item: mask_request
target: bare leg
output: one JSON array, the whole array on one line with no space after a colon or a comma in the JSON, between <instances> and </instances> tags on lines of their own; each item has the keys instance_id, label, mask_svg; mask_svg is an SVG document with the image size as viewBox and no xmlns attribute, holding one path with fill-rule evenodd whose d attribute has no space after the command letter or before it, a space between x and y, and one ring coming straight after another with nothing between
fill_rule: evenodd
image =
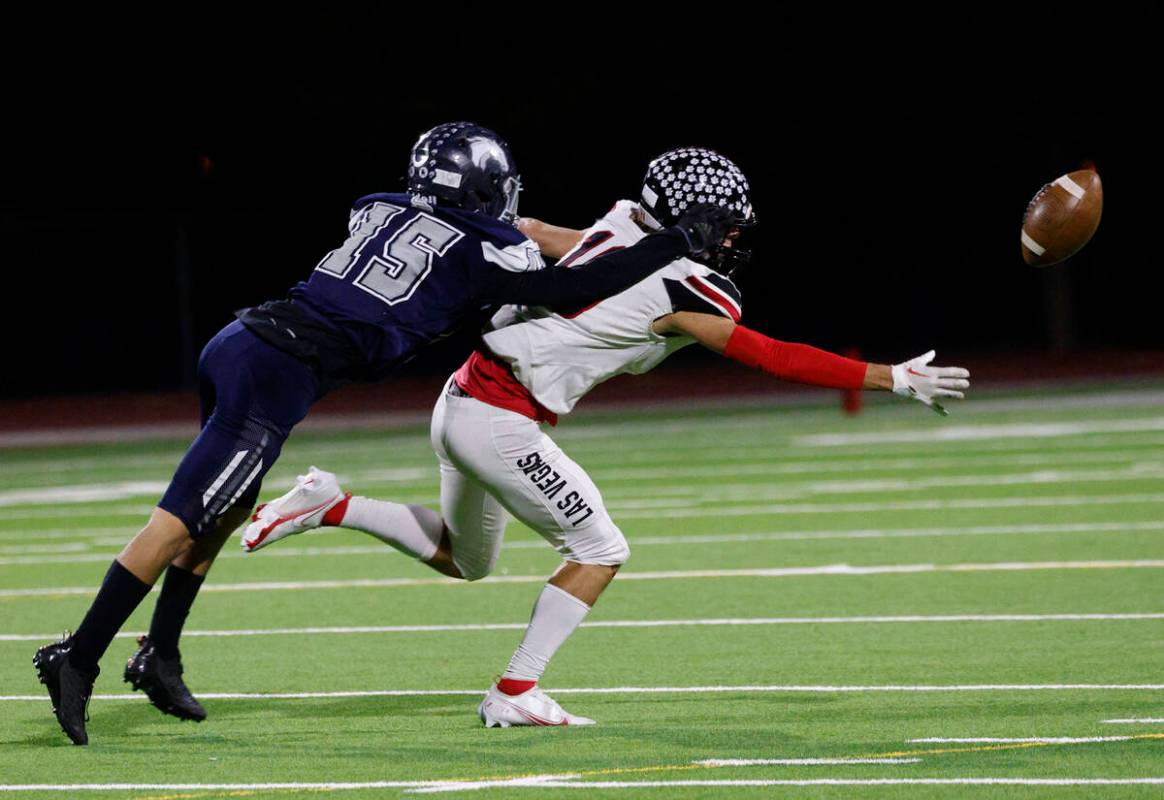
<instances>
[{"instance_id":1,"label":"bare leg","mask_svg":"<svg viewBox=\"0 0 1164 800\"><path fill-rule=\"evenodd\" d=\"M179 657L179 641L183 627L205 577L222 546L232 533L249 515L249 509L236 507L229 510L219 517L214 528L198 538L190 547L176 556L169 565L155 608L149 632L149 640L163 659L170 660Z\"/></svg>"},{"instance_id":2,"label":"bare leg","mask_svg":"<svg viewBox=\"0 0 1164 800\"><path fill-rule=\"evenodd\" d=\"M126 546L111 566L96 597L73 637L69 661L84 670L95 672L99 661L117 632L150 590L168 564L191 547L193 543L185 525L178 517L160 508L155 508L148 522Z\"/></svg>"},{"instance_id":3,"label":"bare leg","mask_svg":"<svg viewBox=\"0 0 1164 800\"><path fill-rule=\"evenodd\" d=\"M549 584L561 589L589 606L593 605L618 572L620 565L609 566L603 565L583 564L571 561L565 561L549 580ZM463 577L453 560L452 545L446 525L436 552L430 559L421 562L442 574L459 579Z\"/></svg>"},{"instance_id":4,"label":"bare leg","mask_svg":"<svg viewBox=\"0 0 1164 800\"><path fill-rule=\"evenodd\" d=\"M447 576L458 579L463 579L463 575L454 563L452 555L452 545L448 530L447 524L442 532L440 541L436 552L430 559L421 562L438 572Z\"/></svg>"},{"instance_id":5,"label":"bare leg","mask_svg":"<svg viewBox=\"0 0 1164 800\"><path fill-rule=\"evenodd\" d=\"M144 583L153 585L167 565L191 548L194 543L184 523L171 513L160 508L155 508L147 524L125 547L117 557L118 562Z\"/></svg>"},{"instance_id":6,"label":"bare leg","mask_svg":"<svg viewBox=\"0 0 1164 800\"><path fill-rule=\"evenodd\" d=\"M213 531L200 538L190 547L172 560L172 565L201 576L206 575L223 545L235 530L248 519L251 513L250 509L236 507L229 510L220 517Z\"/></svg>"},{"instance_id":7,"label":"bare leg","mask_svg":"<svg viewBox=\"0 0 1164 800\"><path fill-rule=\"evenodd\" d=\"M620 565L611 566L583 564L566 560L549 581L550 585L556 586L589 606L593 606L601 594L610 583L618 572Z\"/></svg>"}]
</instances>

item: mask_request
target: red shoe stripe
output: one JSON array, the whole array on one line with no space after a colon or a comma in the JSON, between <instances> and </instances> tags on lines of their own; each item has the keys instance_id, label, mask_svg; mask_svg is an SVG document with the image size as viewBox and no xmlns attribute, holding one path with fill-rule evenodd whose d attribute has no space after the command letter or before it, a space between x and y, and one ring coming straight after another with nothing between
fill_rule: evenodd
<instances>
[{"instance_id":1,"label":"red shoe stripe","mask_svg":"<svg viewBox=\"0 0 1164 800\"><path fill-rule=\"evenodd\" d=\"M547 720L527 711L512 703L506 702L506 704L526 719L538 726L558 726L567 725L568 721L564 718L562 722L557 723Z\"/></svg>"},{"instance_id":2,"label":"red shoe stripe","mask_svg":"<svg viewBox=\"0 0 1164 800\"><path fill-rule=\"evenodd\" d=\"M274 528L284 523L299 517L306 516L324 507L336 498L328 498L330 499L312 508L304 510L279 518L263 529L258 537L254 540L248 543L248 549L253 549L264 541Z\"/></svg>"}]
</instances>

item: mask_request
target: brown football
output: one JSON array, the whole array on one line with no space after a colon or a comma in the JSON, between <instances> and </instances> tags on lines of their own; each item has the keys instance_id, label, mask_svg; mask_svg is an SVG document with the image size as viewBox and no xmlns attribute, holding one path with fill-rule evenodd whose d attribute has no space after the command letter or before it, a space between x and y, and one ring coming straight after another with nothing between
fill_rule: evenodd
<instances>
[{"instance_id":1,"label":"brown football","mask_svg":"<svg viewBox=\"0 0 1164 800\"><path fill-rule=\"evenodd\" d=\"M1097 173L1089 168L1069 173L1042 187L1030 202L1024 216L1021 235L1022 255L1027 264L1041 267L1058 263L1075 254L1093 237L1100 220L1103 202L1102 184Z\"/></svg>"}]
</instances>

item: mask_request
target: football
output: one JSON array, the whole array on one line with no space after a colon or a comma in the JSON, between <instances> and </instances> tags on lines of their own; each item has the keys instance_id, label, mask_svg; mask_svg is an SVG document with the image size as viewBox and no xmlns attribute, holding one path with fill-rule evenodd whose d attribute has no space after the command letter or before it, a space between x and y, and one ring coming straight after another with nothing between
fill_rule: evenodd
<instances>
[{"instance_id":1,"label":"football","mask_svg":"<svg viewBox=\"0 0 1164 800\"><path fill-rule=\"evenodd\" d=\"M1077 252L1091 239L1099 224L1103 202L1102 184L1099 175L1092 169L1082 169L1062 176L1042 187L1030 202L1024 216L1021 235L1022 255L1027 264L1040 267L1052 265L1065 260Z\"/></svg>"}]
</instances>

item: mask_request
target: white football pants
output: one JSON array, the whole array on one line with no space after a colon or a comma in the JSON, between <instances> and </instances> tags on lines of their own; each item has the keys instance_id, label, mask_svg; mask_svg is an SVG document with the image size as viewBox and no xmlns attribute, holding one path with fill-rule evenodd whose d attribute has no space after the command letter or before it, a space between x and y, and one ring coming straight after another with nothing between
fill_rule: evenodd
<instances>
[{"instance_id":1,"label":"white football pants","mask_svg":"<svg viewBox=\"0 0 1164 800\"><path fill-rule=\"evenodd\" d=\"M451 535L454 563L465 578L473 581L490 573L497 559L509 513L545 538L566 559L584 564L621 565L630 555L625 537L608 515L597 487L582 468L568 457L541 429L538 423L524 416L471 398L450 394L447 385L434 408L431 431L432 443L440 463L442 513Z\"/></svg>"}]
</instances>

